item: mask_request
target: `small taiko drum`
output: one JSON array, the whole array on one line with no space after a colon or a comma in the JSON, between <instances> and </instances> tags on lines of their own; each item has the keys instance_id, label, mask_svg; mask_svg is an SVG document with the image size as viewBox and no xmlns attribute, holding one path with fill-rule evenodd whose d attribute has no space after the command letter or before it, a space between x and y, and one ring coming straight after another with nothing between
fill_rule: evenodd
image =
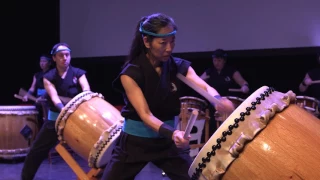
<instances>
[{"instance_id":1,"label":"small taiko drum","mask_svg":"<svg viewBox=\"0 0 320 180\"><path fill-rule=\"evenodd\" d=\"M179 123L178 129L183 130L185 130L186 127L188 122L187 120L188 120L191 114L192 110L198 110L199 112L199 114L197 118L198 120L202 119L206 119L206 110L208 105L206 101L196 97L186 96L180 98L181 106L181 111L179 117L181 121L180 122L182 123Z\"/></svg>"},{"instance_id":2,"label":"small taiko drum","mask_svg":"<svg viewBox=\"0 0 320 180\"><path fill-rule=\"evenodd\" d=\"M217 129L220 125L221 125L221 123L227 119L230 114L222 114L217 111L216 111L214 115L216 122ZM221 98L226 98L230 100L233 104L236 109L244 100L244 99L238 97L230 96L224 96Z\"/></svg>"},{"instance_id":3,"label":"small taiko drum","mask_svg":"<svg viewBox=\"0 0 320 180\"><path fill-rule=\"evenodd\" d=\"M38 132L38 123L37 116L38 112L35 106L0 106L0 157L6 159L11 159L17 157L25 157L29 150Z\"/></svg>"},{"instance_id":4,"label":"small taiko drum","mask_svg":"<svg viewBox=\"0 0 320 180\"><path fill-rule=\"evenodd\" d=\"M291 90L285 94L265 86L260 88L247 98L228 118L217 130L211 137L198 154L190 167L188 173L192 179L206 179L210 180L217 179L257 179L261 180L282 179L316 179L320 177L319 165L320 159L320 121L315 117L298 106L294 102L296 98L295 94Z\"/></svg>"},{"instance_id":5,"label":"small taiko drum","mask_svg":"<svg viewBox=\"0 0 320 180\"><path fill-rule=\"evenodd\" d=\"M238 97L230 96L225 96L222 98L227 98L228 99L234 104L235 108L239 106L239 105L243 103L244 99Z\"/></svg>"},{"instance_id":6,"label":"small taiko drum","mask_svg":"<svg viewBox=\"0 0 320 180\"><path fill-rule=\"evenodd\" d=\"M84 159L88 160L89 167L99 168L105 166L110 159L111 153L122 128L124 120L119 111L105 100L101 94L88 91L86 91L79 94L69 101L60 113L57 119L55 126L59 140L66 143L71 149Z\"/></svg>"},{"instance_id":7,"label":"small taiko drum","mask_svg":"<svg viewBox=\"0 0 320 180\"><path fill-rule=\"evenodd\" d=\"M319 109L318 111L319 105L319 101L315 98L310 97L306 96L297 96L296 99L296 104L301 107L308 111L309 112L315 115L316 116L320 115L319 114Z\"/></svg>"}]
</instances>

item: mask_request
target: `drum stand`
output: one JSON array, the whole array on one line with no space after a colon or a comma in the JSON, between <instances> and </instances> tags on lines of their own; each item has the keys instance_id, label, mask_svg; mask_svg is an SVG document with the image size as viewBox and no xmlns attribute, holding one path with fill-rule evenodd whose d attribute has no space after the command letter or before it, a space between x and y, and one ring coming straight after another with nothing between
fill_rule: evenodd
<instances>
[{"instance_id":1,"label":"drum stand","mask_svg":"<svg viewBox=\"0 0 320 180\"><path fill-rule=\"evenodd\" d=\"M98 176L102 173L102 169L98 168L100 169L93 168L87 173L85 173L83 169L82 169L76 161L68 151L63 145L64 144L60 143L55 147L56 150L60 155L73 171L77 176L79 178L76 180L98 180Z\"/></svg>"}]
</instances>

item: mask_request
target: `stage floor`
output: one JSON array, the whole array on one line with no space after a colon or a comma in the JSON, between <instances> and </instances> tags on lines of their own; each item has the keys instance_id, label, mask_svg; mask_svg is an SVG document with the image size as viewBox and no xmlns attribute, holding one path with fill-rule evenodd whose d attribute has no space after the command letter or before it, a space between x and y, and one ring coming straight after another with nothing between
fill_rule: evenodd
<instances>
[{"instance_id":1,"label":"stage floor","mask_svg":"<svg viewBox=\"0 0 320 180\"><path fill-rule=\"evenodd\" d=\"M77 178L75 174L71 169L60 156L54 156L51 161L51 165L47 159L42 163L38 171L34 180L76 180ZM0 159L0 180L20 180L20 176L23 165L24 159L6 160ZM158 180L169 180L169 178L165 176L162 176L162 171L151 163L150 163L136 176L135 180L143 180L147 179ZM74 157L79 164L85 172L88 172L90 168L87 166L87 162L85 161L75 154L74 153Z\"/></svg>"}]
</instances>

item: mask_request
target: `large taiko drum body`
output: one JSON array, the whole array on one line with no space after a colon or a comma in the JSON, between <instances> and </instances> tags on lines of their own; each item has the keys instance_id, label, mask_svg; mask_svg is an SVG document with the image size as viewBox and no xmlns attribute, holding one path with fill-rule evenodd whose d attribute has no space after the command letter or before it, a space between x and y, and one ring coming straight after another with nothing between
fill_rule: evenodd
<instances>
[{"instance_id":1,"label":"large taiko drum body","mask_svg":"<svg viewBox=\"0 0 320 180\"><path fill-rule=\"evenodd\" d=\"M86 91L79 94L70 101L66 105L60 113L56 122L56 128L59 140L66 143L76 153L83 158L88 160L89 167L99 168L107 164L110 158L115 142L121 131L123 125L124 119L118 110L106 101L104 100L102 95L98 93L94 93L90 91Z\"/></svg>"},{"instance_id":2,"label":"large taiko drum body","mask_svg":"<svg viewBox=\"0 0 320 180\"><path fill-rule=\"evenodd\" d=\"M320 121L314 116L295 104L296 97L292 90L285 94L264 86L259 89L246 99L228 118L217 130L197 155L189 169L189 174L192 179L226 179L230 180L241 179L264 179L268 180L281 179L320 179Z\"/></svg>"},{"instance_id":3,"label":"large taiko drum body","mask_svg":"<svg viewBox=\"0 0 320 180\"><path fill-rule=\"evenodd\" d=\"M20 157L25 157L29 150L38 132L38 124L37 116L38 112L35 106L0 106L0 158L9 159Z\"/></svg>"}]
</instances>

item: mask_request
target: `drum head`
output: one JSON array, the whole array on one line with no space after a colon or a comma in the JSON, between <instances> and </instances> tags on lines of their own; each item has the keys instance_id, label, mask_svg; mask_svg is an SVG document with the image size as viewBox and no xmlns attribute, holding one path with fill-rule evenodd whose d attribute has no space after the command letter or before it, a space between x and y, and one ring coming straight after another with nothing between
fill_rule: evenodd
<instances>
[{"instance_id":1,"label":"drum head","mask_svg":"<svg viewBox=\"0 0 320 180\"><path fill-rule=\"evenodd\" d=\"M117 141L116 141L120 134L122 130L124 120L121 120L117 122L112 130L111 129L104 131L97 142L91 150L88 161L90 167L100 168L104 166L110 161L112 152Z\"/></svg>"},{"instance_id":2,"label":"drum head","mask_svg":"<svg viewBox=\"0 0 320 180\"><path fill-rule=\"evenodd\" d=\"M188 96L183 96L185 97L180 97L179 99L181 102L194 101L198 102L204 105L205 106L207 106L208 105L206 101L202 99L196 97Z\"/></svg>"},{"instance_id":3,"label":"drum head","mask_svg":"<svg viewBox=\"0 0 320 180\"><path fill-rule=\"evenodd\" d=\"M26 110L36 110L36 107L34 106L29 105L25 106L16 106L12 105L14 106L0 106L0 111L5 111L9 110L13 111Z\"/></svg>"},{"instance_id":4,"label":"drum head","mask_svg":"<svg viewBox=\"0 0 320 180\"><path fill-rule=\"evenodd\" d=\"M34 114L38 114L38 112L35 106L31 106L27 105L29 106L0 106L0 114L13 115L23 115Z\"/></svg>"}]
</instances>

